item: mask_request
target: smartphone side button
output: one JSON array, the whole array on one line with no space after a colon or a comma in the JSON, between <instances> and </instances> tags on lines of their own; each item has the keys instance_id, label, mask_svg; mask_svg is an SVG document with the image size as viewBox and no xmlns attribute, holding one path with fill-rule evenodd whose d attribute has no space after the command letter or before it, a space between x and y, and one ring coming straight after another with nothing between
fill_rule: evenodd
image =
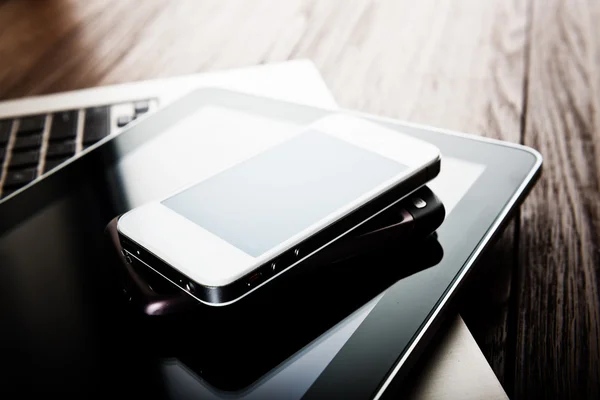
<instances>
[{"instance_id":1,"label":"smartphone side button","mask_svg":"<svg viewBox=\"0 0 600 400\"><path fill-rule=\"evenodd\" d=\"M196 289L195 285L191 282L187 282L186 287L185 285L186 290L190 293L194 293Z\"/></svg>"}]
</instances>

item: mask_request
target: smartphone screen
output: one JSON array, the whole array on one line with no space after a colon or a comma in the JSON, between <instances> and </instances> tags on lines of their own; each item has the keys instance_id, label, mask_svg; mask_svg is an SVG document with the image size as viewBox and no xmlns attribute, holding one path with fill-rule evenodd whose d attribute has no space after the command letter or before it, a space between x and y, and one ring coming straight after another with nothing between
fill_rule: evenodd
<instances>
[{"instance_id":1,"label":"smartphone screen","mask_svg":"<svg viewBox=\"0 0 600 400\"><path fill-rule=\"evenodd\" d=\"M161 202L167 207L251 256L257 257L301 232L401 173L409 167L394 160L319 131L312 129L302 133L259 154L194 185Z\"/></svg>"}]
</instances>

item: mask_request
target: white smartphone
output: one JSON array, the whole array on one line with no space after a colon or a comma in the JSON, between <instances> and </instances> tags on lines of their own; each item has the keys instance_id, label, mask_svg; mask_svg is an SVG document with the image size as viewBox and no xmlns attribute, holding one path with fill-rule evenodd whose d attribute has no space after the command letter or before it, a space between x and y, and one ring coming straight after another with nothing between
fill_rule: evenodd
<instances>
[{"instance_id":1,"label":"white smartphone","mask_svg":"<svg viewBox=\"0 0 600 400\"><path fill-rule=\"evenodd\" d=\"M264 285L317 251L326 251L327 246L425 184L439 174L441 157L438 147L361 118L341 113L327 116L298 131L288 139L219 173L192 184L161 200L143 205L124 214L119 218L117 226L122 247L128 260L134 259L152 269L199 301L211 305L225 305L236 301Z\"/></svg>"}]
</instances>

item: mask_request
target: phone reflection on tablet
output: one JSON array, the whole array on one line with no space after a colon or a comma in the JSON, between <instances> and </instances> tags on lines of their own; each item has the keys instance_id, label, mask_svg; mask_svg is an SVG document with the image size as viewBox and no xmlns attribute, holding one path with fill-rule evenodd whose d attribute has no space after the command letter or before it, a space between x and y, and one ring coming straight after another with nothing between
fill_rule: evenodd
<instances>
[{"instance_id":1,"label":"phone reflection on tablet","mask_svg":"<svg viewBox=\"0 0 600 400\"><path fill-rule=\"evenodd\" d=\"M324 265L313 264L297 270L267 290L257 292L243 301L224 308L216 308L199 306L193 311L177 317L177 321L166 326L164 334L168 336L170 345L165 351L176 357L166 361L167 365L176 362L183 364L189 372L200 380L198 390L207 390L219 399L219 393L228 397L245 397L274 379L292 362L317 349L314 344L322 339L326 332L335 330L348 317L400 280L435 265L442 259L443 250L434 233L424 240L381 248L377 253L366 254Z\"/></svg>"}]
</instances>

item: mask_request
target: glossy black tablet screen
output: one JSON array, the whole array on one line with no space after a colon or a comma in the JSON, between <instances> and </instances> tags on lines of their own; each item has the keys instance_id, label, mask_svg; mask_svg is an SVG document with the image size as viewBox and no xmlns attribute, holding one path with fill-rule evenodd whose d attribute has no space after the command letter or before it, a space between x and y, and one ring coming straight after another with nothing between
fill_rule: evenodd
<instances>
[{"instance_id":1,"label":"glossy black tablet screen","mask_svg":"<svg viewBox=\"0 0 600 400\"><path fill-rule=\"evenodd\" d=\"M231 307L202 307L186 317L147 321L128 312L120 292L112 289L114 275L105 256L104 227L116 216L146 202L167 197L179 189L285 141L293 130L327 115L328 111L219 90L202 90L193 93L145 119L99 147L95 147L16 196L0 203L0 311L2 318L3 381L23 395L35 390L77 397L126 395L138 398L307 398L379 398L393 377L401 378L443 310L465 275L512 208L519 202L539 168L539 158L524 149L381 119L373 121L434 143L442 153L441 173L430 186L450 210L437 235L417 244L393 246L381 252L325 266L307 264L267 290L256 292ZM253 124L260 132L246 129L248 139L226 133Z\"/></svg>"}]
</instances>

